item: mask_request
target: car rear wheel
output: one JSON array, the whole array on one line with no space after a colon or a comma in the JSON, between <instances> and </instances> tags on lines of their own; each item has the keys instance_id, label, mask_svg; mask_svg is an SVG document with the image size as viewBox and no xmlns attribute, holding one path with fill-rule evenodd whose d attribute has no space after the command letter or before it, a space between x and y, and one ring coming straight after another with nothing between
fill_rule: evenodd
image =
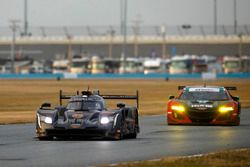
<instances>
[{"instance_id":1,"label":"car rear wheel","mask_svg":"<svg viewBox=\"0 0 250 167\"><path fill-rule=\"evenodd\" d=\"M137 138L137 133L135 129L135 133L134 131L131 135L130 133L130 138L133 139Z\"/></svg>"},{"instance_id":2,"label":"car rear wheel","mask_svg":"<svg viewBox=\"0 0 250 167\"><path fill-rule=\"evenodd\" d=\"M138 129L137 125L136 125L133 130L133 131L129 136L129 138L133 139L137 138L137 135Z\"/></svg>"}]
</instances>

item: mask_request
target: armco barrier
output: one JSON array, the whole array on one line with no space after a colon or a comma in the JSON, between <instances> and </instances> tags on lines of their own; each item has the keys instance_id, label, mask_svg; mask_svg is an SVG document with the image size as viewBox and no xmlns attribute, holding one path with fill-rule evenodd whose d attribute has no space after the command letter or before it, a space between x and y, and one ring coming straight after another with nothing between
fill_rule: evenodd
<instances>
[{"instance_id":1,"label":"armco barrier","mask_svg":"<svg viewBox=\"0 0 250 167\"><path fill-rule=\"evenodd\" d=\"M43 79L64 78L64 74L52 74L42 73L40 74L0 74L0 79Z\"/></svg>"},{"instance_id":2,"label":"armco barrier","mask_svg":"<svg viewBox=\"0 0 250 167\"><path fill-rule=\"evenodd\" d=\"M220 73L218 75L217 73L217 78L250 78L250 73L232 73L228 74Z\"/></svg>"},{"instance_id":3,"label":"armco barrier","mask_svg":"<svg viewBox=\"0 0 250 167\"><path fill-rule=\"evenodd\" d=\"M204 80L204 76L210 76L212 75L192 74L173 74L159 73L145 74L141 73L125 74L72 74L66 73L68 74L0 74L0 79L65 79L115 79L172 79L170 78L177 79L199 79L203 78ZM218 78L232 78L245 79L249 78L250 80L250 73L236 73L228 74L221 73L214 75L213 79ZM212 78L207 78L210 79Z\"/></svg>"},{"instance_id":4,"label":"armco barrier","mask_svg":"<svg viewBox=\"0 0 250 167\"><path fill-rule=\"evenodd\" d=\"M78 78L105 78L110 79L114 78L135 79L158 79L175 78L200 78L201 75L199 74L177 74L173 75L161 73L144 74L142 73L133 73L129 74L80 74L79 73Z\"/></svg>"}]
</instances>

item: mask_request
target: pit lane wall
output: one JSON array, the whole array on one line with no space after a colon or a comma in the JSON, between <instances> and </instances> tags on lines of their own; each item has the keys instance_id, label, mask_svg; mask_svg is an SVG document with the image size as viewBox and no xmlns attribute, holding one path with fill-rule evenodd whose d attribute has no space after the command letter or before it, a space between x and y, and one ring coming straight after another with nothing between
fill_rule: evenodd
<instances>
[{"instance_id":1,"label":"pit lane wall","mask_svg":"<svg viewBox=\"0 0 250 167\"><path fill-rule=\"evenodd\" d=\"M58 79L56 80L65 79L166 79L164 80L173 79L217 79L229 78L246 79L250 79L250 73L233 73L229 74L219 73L218 74L212 73L192 74L175 74L159 73L145 74L141 73L125 74L73 74L69 73L59 74L46 74L40 73L42 74L0 74L0 79Z\"/></svg>"}]
</instances>

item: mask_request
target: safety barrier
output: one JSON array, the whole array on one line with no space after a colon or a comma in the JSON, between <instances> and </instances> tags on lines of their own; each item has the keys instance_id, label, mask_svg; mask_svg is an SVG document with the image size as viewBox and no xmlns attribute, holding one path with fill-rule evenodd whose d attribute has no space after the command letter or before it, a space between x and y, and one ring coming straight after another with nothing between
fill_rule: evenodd
<instances>
[{"instance_id":1,"label":"safety barrier","mask_svg":"<svg viewBox=\"0 0 250 167\"><path fill-rule=\"evenodd\" d=\"M0 74L0 79L58 79L56 80L65 79L167 79L206 79L227 78L248 79L250 79L250 73L235 73L227 74L221 73L215 74L211 73L195 74L175 74L159 73L145 74L141 73L123 74L72 74L68 73L64 74L48 74L42 73L40 74Z\"/></svg>"}]
</instances>

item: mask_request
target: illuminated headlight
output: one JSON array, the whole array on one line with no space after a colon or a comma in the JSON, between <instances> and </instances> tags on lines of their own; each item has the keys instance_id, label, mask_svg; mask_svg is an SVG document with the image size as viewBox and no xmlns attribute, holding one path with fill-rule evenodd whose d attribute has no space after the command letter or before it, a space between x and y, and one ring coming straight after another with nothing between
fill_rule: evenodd
<instances>
[{"instance_id":1,"label":"illuminated headlight","mask_svg":"<svg viewBox=\"0 0 250 167\"><path fill-rule=\"evenodd\" d=\"M231 111L235 110L234 109L233 107L227 107L223 106L219 108L219 112L221 113L225 113Z\"/></svg>"},{"instance_id":2,"label":"illuminated headlight","mask_svg":"<svg viewBox=\"0 0 250 167\"><path fill-rule=\"evenodd\" d=\"M48 124L52 124L52 118L47 116L43 116L41 115L39 116L40 120L41 121L42 121Z\"/></svg>"},{"instance_id":3,"label":"illuminated headlight","mask_svg":"<svg viewBox=\"0 0 250 167\"><path fill-rule=\"evenodd\" d=\"M102 124L107 124L111 122L115 122L116 120L114 119L118 117L116 117L117 115L116 116L114 115L107 116L103 115L102 117L101 115L100 122Z\"/></svg>"},{"instance_id":4,"label":"illuminated headlight","mask_svg":"<svg viewBox=\"0 0 250 167\"><path fill-rule=\"evenodd\" d=\"M186 111L185 110L184 106L178 105L174 105L170 107L172 108L170 109L177 111L182 112Z\"/></svg>"},{"instance_id":5,"label":"illuminated headlight","mask_svg":"<svg viewBox=\"0 0 250 167\"><path fill-rule=\"evenodd\" d=\"M100 121L101 124L108 124L110 121L108 117L102 117Z\"/></svg>"},{"instance_id":6,"label":"illuminated headlight","mask_svg":"<svg viewBox=\"0 0 250 167\"><path fill-rule=\"evenodd\" d=\"M45 118L44 122L48 124L52 124L52 118L50 117L45 117Z\"/></svg>"}]
</instances>

